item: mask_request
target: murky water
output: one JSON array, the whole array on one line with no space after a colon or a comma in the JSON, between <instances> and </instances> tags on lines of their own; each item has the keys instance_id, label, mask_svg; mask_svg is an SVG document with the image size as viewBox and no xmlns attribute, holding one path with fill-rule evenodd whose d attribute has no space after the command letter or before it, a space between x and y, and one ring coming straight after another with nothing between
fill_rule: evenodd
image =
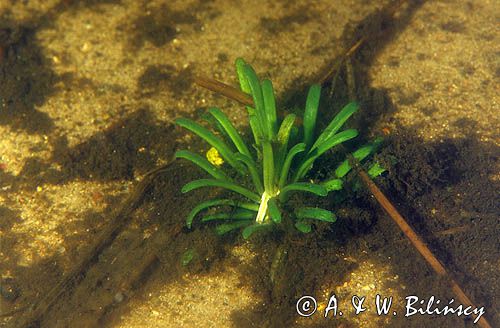
<instances>
[{"instance_id":1,"label":"murky water","mask_svg":"<svg viewBox=\"0 0 500 328\"><path fill-rule=\"evenodd\" d=\"M323 126L353 97L360 103L360 110L347 125L360 131L359 143L383 136L386 141L376 157L389 170L376 182L478 306L484 306L485 316L493 326L500 326L499 300L495 297L500 290L500 226L498 201L499 173L498 33L495 25L499 6L493 1L401 1L398 6L386 1L255 2L251 1L29 1L0 2L0 264L1 279L0 312L2 325L16 327L32 313L27 306L38 303L83 260L112 223L125 222L63 290L37 317L42 327L238 327L284 326L305 327L337 326L342 327L470 327L472 322L456 315L405 315L406 296L415 295L426 301L434 294L445 305L454 296L445 281L440 280L364 188L338 196L298 198L294 201L331 209L339 219L334 224L316 224L311 233L293 239L286 258L284 283L277 287L271 284L268 274L281 239L275 234L258 235L245 242L238 233L218 237L212 226L196 223L191 231L184 226L189 211L199 202L217 195L216 189L184 194L179 191L186 182L205 176L190 163L177 161L147 184L140 184L150 171L169 163L175 151L188 148L204 154L210 146L173 124L175 118L187 117L200 122L209 106L219 106L250 141L245 106L193 84L195 76L210 77L238 87L233 63L239 56L251 63L261 77L272 79L280 113L303 113L308 86L334 71L335 83L329 78L324 85L318 119ZM337 151L320 158L309 178L329 178L340 159ZM319 312L305 319L296 314L296 301L307 294L317 298ZM392 298L395 315L377 316L375 304L376 294ZM352 295L365 296L366 311L356 315L351 304ZM322 317L333 294L343 315ZM342 62L343 54L362 40ZM356 185L354 174L349 183Z\"/></svg>"}]
</instances>

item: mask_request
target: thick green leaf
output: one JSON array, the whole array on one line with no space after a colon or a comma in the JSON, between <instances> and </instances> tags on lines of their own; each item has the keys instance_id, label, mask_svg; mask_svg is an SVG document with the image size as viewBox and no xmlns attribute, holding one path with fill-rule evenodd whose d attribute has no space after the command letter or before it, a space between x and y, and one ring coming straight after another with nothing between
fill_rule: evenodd
<instances>
[{"instance_id":1,"label":"thick green leaf","mask_svg":"<svg viewBox=\"0 0 500 328\"><path fill-rule=\"evenodd\" d=\"M229 147L221 140L210 131L197 123L191 120L184 118L180 118L175 120L176 124L185 128L196 134L206 141L216 149L227 163L228 163L240 172L242 172L242 165L235 160L233 153Z\"/></svg>"},{"instance_id":2,"label":"thick green leaf","mask_svg":"<svg viewBox=\"0 0 500 328\"><path fill-rule=\"evenodd\" d=\"M262 183L254 161L250 158L243 154L239 153L235 155L236 159L244 163L247 167L251 176L253 182L259 194L262 194L264 191Z\"/></svg>"},{"instance_id":3,"label":"thick green leaf","mask_svg":"<svg viewBox=\"0 0 500 328\"><path fill-rule=\"evenodd\" d=\"M219 121L218 121L208 112L204 112L200 117L211 125L215 127L216 130L220 132L221 136L218 137L222 140L227 140L231 141L231 138L226 131Z\"/></svg>"},{"instance_id":4,"label":"thick green leaf","mask_svg":"<svg viewBox=\"0 0 500 328\"><path fill-rule=\"evenodd\" d=\"M274 223L280 223L282 219L281 213L278 207L274 198L273 198L269 200L268 205L269 214Z\"/></svg>"},{"instance_id":5,"label":"thick green leaf","mask_svg":"<svg viewBox=\"0 0 500 328\"><path fill-rule=\"evenodd\" d=\"M289 143L293 144L297 144L299 140L300 130L298 126L294 125L291 129L289 140Z\"/></svg>"},{"instance_id":6,"label":"thick green leaf","mask_svg":"<svg viewBox=\"0 0 500 328\"><path fill-rule=\"evenodd\" d=\"M254 103L255 111L255 115L257 116L262 133L262 137L266 140L271 141L273 135L271 125L269 121L266 113L263 95L261 86L258 78L254 70L251 66L247 64L244 69L244 71L249 83Z\"/></svg>"},{"instance_id":7,"label":"thick green leaf","mask_svg":"<svg viewBox=\"0 0 500 328\"><path fill-rule=\"evenodd\" d=\"M315 160L324 153L328 150L337 145L341 143L351 139L357 136L358 134L357 130L353 129L349 129L341 132L333 136L326 140L311 152L308 155L304 161L299 167L293 181L297 181L305 176L312 167Z\"/></svg>"},{"instance_id":8,"label":"thick green leaf","mask_svg":"<svg viewBox=\"0 0 500 328\"><path fill-rule=\"evenodd\" d=\"M301 221L297 221L295 224L296 229L300 231L301 232L306 233L310 233L312 231L311 224L306 223L306 222Z\"/></svg>"},{"instance_id":9,"label":"thick green leaf","mask_svg":"<svg viewBox=\"0 0 500 328\"><path fill-rule=\"evenodd\" d=\"M218 187L230 190L240 194L255 202L260 203L260 197L253 192L245 188L230 182L225 181L221 180L209 179L202 179L198 180L195 180L188 183L180 190L184 193L203 187Z\"/></svg>"},{"instance_id":10,"label":"thick green leaf","mask_svg":"<svg viewBox=\"0 0 500 328\"><path fill-rule=\"evenodd\" d=\"M259 206L256 204L247 203L239 202L235 200L231 199L215 199L211 200L208 200L201 203L196 206L189 214L186 221L187 228L191 228L193 221L197 214L206 209L210 207L219 206L233 206L242 208L256 212L258 210Z\"/></svg>"},{"instance_id":11,"label":"thick green leaf","mask_svg":"<svg viewBox=\"0 0 500 328\"><path fill-rule=\"evenodd\" d=\"M386 171L386 169L380 166L379 163L374 163L369 169L367 173L372 178L374 178L380 175Z\"/></svg>"},{"instance_id":12,"label":"thick green leaf","mask_svg":"<svg viewBox=\"0 0 500 328\"><path fill-rule=\"evenodd\" d=\"M264 133L262 124L260 116L256 111L256 109L246 105L249 115L249 122L254 138L256 145L260 145ZM242 91L253 96L251 88L247 68L245 67L250 66L241 58L237 58L235 63L238 77L240 85Z\"/></svg>"},{"instance_id":13,"label":"thick green leaf","mask_svg":"<svg viewBox=\"0 0 500 328\"><path fill-rule=\"evenodd\" d=\"M261 85L266 115L268 121L271 129L271 134L270 136L271 140L274 140L277 132L277 119L275 99L272 83L270 80L266 79L262 81Z\"/></svg>"},{"instance_id":14,"label":"thick green leaf","mask_svg":"<svg viewBox=\"0 0 500 328\"><path fill-rule=\"evenodd\" d=\"M300 143L295 145L295 146L291 148L286 157L282 168L280 177L279 182L279 188L282 189L286 183L290 167L292 162L295 155L306 150L306 146L304 143Z\"/></svg>"},{"instance_id":15,"label":"thick green leaf","mask_svg":"<svg viewBox=\"0 0 500 328\"><path fill-rule=\"evenodd\" d=\"M237 58L235 64L238 77L240 84L241 90L246 93L250 94L251 92L250 86L245 73L244 68L247 64L242 58Z\"/></svg>"},{"instance_id":16,"label":"thick green leaf","mask_svg":"<svg viewBox=\"0 0 500 328\"><path fill-rule=\"evenodd\" d=\"M186 159L192 162L204 170L209 174L215 178L220 180L224 180L231 181L231 179L226 176L223 171L219 169L212 164L206 159L199 155L186 150L180 150L175 153L175 158L181 158Z\"/></svg>"},{"instance_id":17,"label":"thick green leaf","mask_svg":"<svg viewBox=\"0 0 500 328\"><path fill-rule=\"evenodd\" d=\"M288 114L283 120L279 129L277 136L277 140L278 148L275 161L276 165L276 170L279 172L283 166L287 151L290 134L296 118L296 114Z\"/></svg>"},{"instance_id":18,"label":"thick green leaf","mask_svg":"<svg viewBox=\"0 0 500 328\"><path fill-rule=\"evenodd\" d=\"M184 267L190 264L194 258L198 256L198 255L195 249L188 249L182 254L181 259L181 263Z\"/></svg>"},{"instance_id":19,"label":"thick green leaf","mask_svg":"<svg viewBox=\"0 0 500 328\"><path fill-rule=\"evenodd\" d=\"M263 175L264 185L265 191L269 194L274 194L275 188L274 163L273 149L269 141L262 141L263 161Z\"/></svg>"},{"instance_id":20,"label":"thick green leaf","mask_svg":"<svg viewBox=\"0 0 500 328\"><path fill-rule=\"evenodd\" d=\"M260 145L261 141L263 138L262 130L261 130L259 122L257 116L253 114L249 114L249 123L254 137L255 145Z\"/></svg>"},{"instance_id":21,"label":"thick green leaf","mask_svg":"<svg viewBox=\"0 0 500 328\"><path fill-rule=\"evenodd\" d=\"M267 230L271 228L271 225L269 224L255 224L248 226L244 229L243 230L242 234L244 239L248 239L252 234L258 231L260 231Z\"/></svg>"},{"instance_id":22,"label":"thick green leaf","mask_svg":"<svg viewBox=\"0 0 500 328\"><path fill-rule=\"evenodd\" d=\"M207 215L203 217L201 221L204 222L218 220L251 220L255 218L256 214L255 212L241 209L242 210L236 210L232 212L224 212L212 214Z\"/></svg>"},{"instance_id":23,"label":"thick green leaf","mask_svg":"<svg viewBox=\"0 0 500 328\"><path fill-rule=\"evenodd\" d=\"M218 235L221 235L229 232L233 230L241 228L247 226L253 222L255 222L253 220L249 220L247 221L239 221L225 224L221 224L216 227L215 230Z\"/></svg>"},{"instance_id":24,"label":"thick green leaf","mask_svg":"<svg viewBox=\"0 0 500 328\"><path fill-rule=\"evenodd\" d=\"M314 132L315 128L320 96L321 92L321 86L317 84L310 86L307 98L303 121L304 133L304 142L307 148L311 146L314 136Z\"/></svg>"},{"instance_id":25,"label":"thick green leaf","mask_svg":"<svg viewBox=\"0 0 500 328\"><path fill-rule=\"evenodd\" d=\"M300 183L293 183L286 186L281 190L280 195L280 200L282 201L286 200L289 192L296 191L300 191L313 193L319 196L326 196L328 192L326 188L324 186L316 184L303 182L298 182Z\"/></svg>"},{"instance_id":26,"label":"thick green leaf","mask_svg":"<svg viewBox=\"0 0 500 328\"><path fill-rule=\"evenodd\" d=\"M313 207L303 207L303 208L296 209L295 214L298 219L314 219L327 222L335 222L336 218L334 214L330 211L324 209Z\"/></svg>"},{"instance_id":27,"label":"thick green leaf","mask_svg":"<svg viewBox=\"0 0 500 328\"><path fill-rule=\"evenodd\" d=\"M340 179L332 179L322 183L322 185L326 188L328 192L333 191L341 190L343 187L343 181Z\"/></svg>"},{"instance_id":28,"label":"thick green leaf","mask_svg":"<svg viewBox=\"0 0 500 328\"><path fill-rule=\"evenodd\" d=\"M352 152L352 156L359 161L363 160L370 155L373 154L380 145L382 141L382 138L377 138L373 143L365 145L360 148L353 153ZM335 175L339 178L343 177L351 170L351 166L348 159L340 164L335 171Z\"/></svg>"},{"instance_id":29,"label":"thick green leaf","mask_svg":"<svg viewBox=\"0 0 500 328\"><path fill-rule=\"evenodd\" d=\"M239 134L227 116L222 111L217 108L210 108L209 112L220 124L224 130L230 138L240 153L241 153L251 158L251 154L248 148Z\"/></svg>"},{"instance_id":30,"label":"thick green leaf","mask_svg":"<svg viewBox=\"0 0 500 328\"><path fill-rule=\"evenodd\" d=\"M339 144L356 137L358 133L356 129L348 129L337 134L325 140L323 143L319 144L315 151L315 152L318 157L333 147Z\"/></svg>"},{"instance_id":31,"label":"thick green leaf","mask_svg":"<svg viewBox=\"0 0 500 328\"><path fill-rule=\"evenodd\" d=\"M344 107L334 118L327 127L320 135L314 144L311 148L311 151L317 147L328 139L332 137L342 126L346 122L349 117L357 111L359 107L357 103L351 102Z\"/></svg>"},{"instance_id":32,"label":"thick green leaf","mask_svg":"<svg viewBox=\"0 0 500 328\"><path fill-rule=\"evenodd\" d=\"M357 150L353 153L352 154L353 157L360 161L364 159L366 157L371 153L373 149L373 145L365 145ZM335 171L335 175L339 178L341 178L345 176L351 169L351 165L347 159L341 163L337 168Z\"/></svg>"}]
</instances>

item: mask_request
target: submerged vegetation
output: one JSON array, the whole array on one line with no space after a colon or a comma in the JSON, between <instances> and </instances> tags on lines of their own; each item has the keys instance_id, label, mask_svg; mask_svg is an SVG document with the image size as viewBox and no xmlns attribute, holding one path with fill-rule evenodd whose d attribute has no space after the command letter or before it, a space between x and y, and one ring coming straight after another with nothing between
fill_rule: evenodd
<instances>
[{"instance_id":1,"label":"submerged vegetation","mask_svg":"<svg viewBox=\"0 0 500 328\"><path fill-rule=\"evenodd\" d=\"M320 85L314 85L310 87L307 97L301 127L296 126L298 120L297 115L290 113L280 120L277 111L273 87L270 80L259 80L253 68L242 59L236 59L236 67L241 90L252 96L254 107L247 106L249 125L253 135L253 145L249 147L227 116L219 108L210 108L206 117L216 133L193 121L185 118L178 118L175 123L199 136L212 146L205 157L186 150L177 151L176 157L191 161L209 174L212 178L196 180L188 183L181 189L183 193L204 187L219 187L233 192L235 197L211 199L198 204L188 215L187 226L191 227L194 219L203 212L209 210L201 219L202 222L217 221L216 232L222 234L237 229L242 229L243 238L247 238L255 232L262 230L271 230L275 227L286 229L293 226L301 232L308 233L314 220L329 222L335 222L337 216L331 211L313 206L296 206L289 201L291 193L303 192L325 197L330 192L343 190L345 176L351 169L351 163L346 159L336 169L329 180L321 182L314 182L307 177L316 160L332 148L357 136L357 130L351 129L340 131L345 122L358 110L358 105L352 102L343 107L320 134L316 130L318 109L321 91ZM351 155L360 162L374 152L379 142L378 140L360 148ZM382 173L383 169L375 163L367 170L372 178ZM251 183L239 183L239 181L251 181Z\"/></svg>"}]
</instances>

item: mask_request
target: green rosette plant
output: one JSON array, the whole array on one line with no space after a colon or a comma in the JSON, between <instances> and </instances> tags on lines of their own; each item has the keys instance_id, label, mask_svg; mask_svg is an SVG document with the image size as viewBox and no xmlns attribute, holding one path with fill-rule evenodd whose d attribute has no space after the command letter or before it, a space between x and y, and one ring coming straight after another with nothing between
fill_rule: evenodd
<instances>
[{"instance_id":1,"label":"green rosette plant","mask_svg":"<svg viewBox=\"0 0 500 328\"><path fill-rule=\"evenodd\" d=\"M175 157L190 161L206 172L211 178L202 179L189 182L182 188L182 192L186 193L199 188L210 187L222 188L233 192L234 197L212 199L201 202L190 213L187 218L187 225L190 229L194 219L209 209L214 209L200 218L202 222L217 221L216 230L220 235L236 229L242 229L242 234L245 239L260 230L271 230L285 220L290 220L297 230L306 233L312 231L311 224L316 220L333 223L337 219L332 211L312 206L304 206L283 211L292 193L309 193L322 197L327 196L329 192L342 190L345 176L351 169L350 161L344 160L335 170L332 178L323 182L314 182L306 177L317 159L335 146L357 137L358 133L355 129L340 130L344 124L358 109L358 105L353 102L345 105L320 134L316 130L318 109L321 90L320 85L311 85L307 97L301 125L297 128L297 115L290 113L280 120L277 112L274 91L271 81L267 79L260 81L254 69L240 57L236 62L236 69L242 91L252 96L254 107L247 106L249 125L253 135L253 147L249 147L242 136L224 113L218 108L208 109L208 120L217 134L196 122L186 118L178 118L175 123L199 136L215 149L226 164L220 167L202 156L187 150L176 151ZM379 140L360 148L351 155L361 162L375 151L379 142ZM375 163L368 171L372 177L381 174L383 170ZM251 181L248 186L237 181Z\"/></svg>"}]
</instances>

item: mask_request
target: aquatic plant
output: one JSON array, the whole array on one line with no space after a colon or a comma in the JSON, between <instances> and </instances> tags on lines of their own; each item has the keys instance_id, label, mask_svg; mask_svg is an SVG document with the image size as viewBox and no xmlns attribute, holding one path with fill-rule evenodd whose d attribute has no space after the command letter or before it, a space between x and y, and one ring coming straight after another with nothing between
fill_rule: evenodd
<instances>
[{"instance_id":1,"label":"aquatic plant","mask_svg":"<svg viewBox=\"0 0 500 328\"><path fill-rule=\"evenodd\" d=\"M236 59L236 68L241 90L252 97L254 106L247 106L249 125L253 135L253 148L249 147L227 116L219 108L210 108L206 117L218 135L190 119L180 118L176 120L176 124L196 134L212 146L205 158L198 154L185 150L178 151L174 156L191 161L210 175L211 179L202 179L189 182L182 189L183 193L204 187L217 187L232 191L238 197L212 199L201 202L190 213L187 218L187 226L191 227L195 217L207 209L215 208L201 218L202 222L215 221L219 223L216 227L217 233L222 234L240 228L245 239L257 231L269 229L283 224L285 220L289 220L297 230L306 233L311 231L311 225L314 220L332 222L336 220L334 213L328 210L312 206L302 206L285 211L285 206L294 192L304 192L324 197L330 192L343 189L343 179L352 167L348 160L343 161L334 172L333 177L323 182L315 182L305 178L318 158L332 148L357 136L358 132L354 129L340 130L343 125L358 109L358 105L353 102L342 108L321 133L316 133L317 117L321 89L320 85L311 85L307 97L301 127L296 127L297 117L294 113L287 114L281 121L278 117L273 87L270 80L259 80L253 68L242 59ZM375 151L378 141L360 148L351 155L360 162ZM369 171L373 177L379 174L384 170L374 165ZM236 178L242 181L251 180L251 187L236 182Z\"/></svg>"}]
</instances>

